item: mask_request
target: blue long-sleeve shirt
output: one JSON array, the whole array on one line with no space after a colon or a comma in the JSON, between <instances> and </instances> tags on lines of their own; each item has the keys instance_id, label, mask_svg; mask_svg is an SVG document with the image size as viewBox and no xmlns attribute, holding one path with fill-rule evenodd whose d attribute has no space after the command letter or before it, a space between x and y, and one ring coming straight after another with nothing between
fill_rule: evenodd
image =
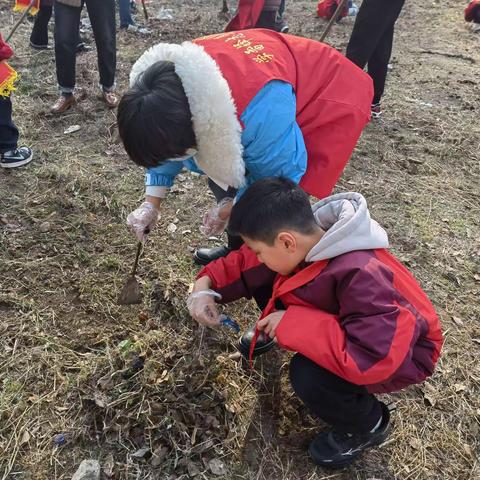
<instances>
[{"instance_id":1,"label":"blue long-sleeve shirt","mask_svg":"<svg viewBox=\"0 0 480 480\"><path fill-rule=\"evenodd\" d=\"M283 81L275 80L266 84L251 101L242 114L240 118L244 126L241 137L241 142L244 148L243 155L246 170L245 185L237 192L238 197L255 181L268 176L284 176L298 183L306 171L307 163L307 155L302 133L296 121L296 97L291 85ZM171 187L177 174L184 168L201 173L193 157L183 161L168 161L160 166L148 169L146 176L146 187L152 186Z\"/></svg>"}]
</instances>

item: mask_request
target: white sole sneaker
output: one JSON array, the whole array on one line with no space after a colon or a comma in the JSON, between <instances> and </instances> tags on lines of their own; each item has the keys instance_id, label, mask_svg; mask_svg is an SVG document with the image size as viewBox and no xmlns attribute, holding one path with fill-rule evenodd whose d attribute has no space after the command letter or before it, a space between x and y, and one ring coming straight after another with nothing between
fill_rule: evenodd
<instances>
[{"instance_id":1,"label":"white sole sneaker","mask_svg":"<svg viewBox=\"0 0 480 480\"><path fill-rule=\"evenodd\" d=\"M5 168L14 168L19 167L25 165L29 163L33 160L33 151L30 156L26 158L21 158L19 157L18 161L14 161L4 162L4 159L0 160L0 167Z\"/></svg>"}]
</instances>

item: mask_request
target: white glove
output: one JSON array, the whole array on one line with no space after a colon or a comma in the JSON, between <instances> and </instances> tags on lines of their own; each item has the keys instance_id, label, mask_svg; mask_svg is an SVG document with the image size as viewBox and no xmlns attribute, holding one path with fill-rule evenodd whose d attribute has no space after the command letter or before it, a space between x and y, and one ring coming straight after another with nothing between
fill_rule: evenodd
<instances>
[{"instance_id":1,"label":"white glove","mask_svg":"<svg viewBox=\"0 0 480 480\"><path fill-rule=\"evenodd\" d=\"M233 204L233 198L226 197L205 213L203 220L203 224L200 228L201 233L208 237L213 235L216 236L221 235L226 228Z\"/></svg>"},{"instance_id":2,"label":"white glove","mask_svg":"<svg viewBox=\"0 0 480 480\"><path fill-rule=\"evenodd\" d=\"M191 293L187 299L187 305L190 315L200 324L213 327L220 325L220 317L215 302L215 298L221 299L221 294L210 289Z\"/></svg>"},{"instance_id":3,"label":"white glove","mask_svg":"<svg viewBox=\"0 0 480 480\"><path fill-rule=\"evenodd\" d=\"M154 227L159 217L159 212L155 206L149 202L143 202L139 207L127 216L127 224L131 229L139 241L145 241L147 236Z\"/></svg>"}]
</instances>

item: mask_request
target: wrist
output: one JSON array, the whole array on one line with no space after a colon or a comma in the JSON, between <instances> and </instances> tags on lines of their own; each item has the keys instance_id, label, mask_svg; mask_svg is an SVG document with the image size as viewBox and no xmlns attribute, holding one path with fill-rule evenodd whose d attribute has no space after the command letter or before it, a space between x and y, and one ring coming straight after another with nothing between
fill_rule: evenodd
<instances>
[{"instance_id":1,"label":"wrist","mask_svg":"<svg viewBox=\"0 0 480 480\"><path fill-rule=\"evenodd\" d=\"M146 195L145 200L147 202L151 204L158 210L160 209L162 198L154 196L148 195Z\"/></svg>"},{"instance_id":2,"label":"wrist","mask_svg":"<svg viewBox=\"0 0 480 480\"><path fill-rule=\"evenodd\" d=\"M195 284L194 284L192 292L196 292L208 290L211 288L212 282L209 276L204 276L196 280Z\"/></svg>"}]
</instances>

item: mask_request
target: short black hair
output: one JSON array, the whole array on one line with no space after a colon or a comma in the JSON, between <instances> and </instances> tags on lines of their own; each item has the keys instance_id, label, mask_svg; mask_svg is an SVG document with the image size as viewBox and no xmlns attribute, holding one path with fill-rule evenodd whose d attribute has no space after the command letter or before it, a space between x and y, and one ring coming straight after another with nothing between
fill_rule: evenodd
<instances>
[{"instance_id":1,"label":"short black hair","mask_svg":"<svg viewBox=\"0 0 480 480\"><path fill-rule=\"evenodd\" d=\"M166 61L160 61L153 64L140 75L135 83L123 96L119 103L117 117L119 133L129 157L137 164L148 168L160 165L167 159L184 155L187 149L195 147L196 142L188 100L181 81L175 71L174 63Z\"/></svg>"},{"instance_id":2,"label":"short black hair","mask_svg":"<svg viewBox=\"0 0 480 480\"><path fill-rule=\"evenodd\" d=\"M279 232L286 229L297 231L304 234L310 234L315 231L316 223L308 196L299 186L289 179L282 177L269 177L257 181L249 187L234 206L230 215L228 230L231 235L243 236L256 241L261 241L269 245L273 245Z\"/></svg>"}]
</instances>

